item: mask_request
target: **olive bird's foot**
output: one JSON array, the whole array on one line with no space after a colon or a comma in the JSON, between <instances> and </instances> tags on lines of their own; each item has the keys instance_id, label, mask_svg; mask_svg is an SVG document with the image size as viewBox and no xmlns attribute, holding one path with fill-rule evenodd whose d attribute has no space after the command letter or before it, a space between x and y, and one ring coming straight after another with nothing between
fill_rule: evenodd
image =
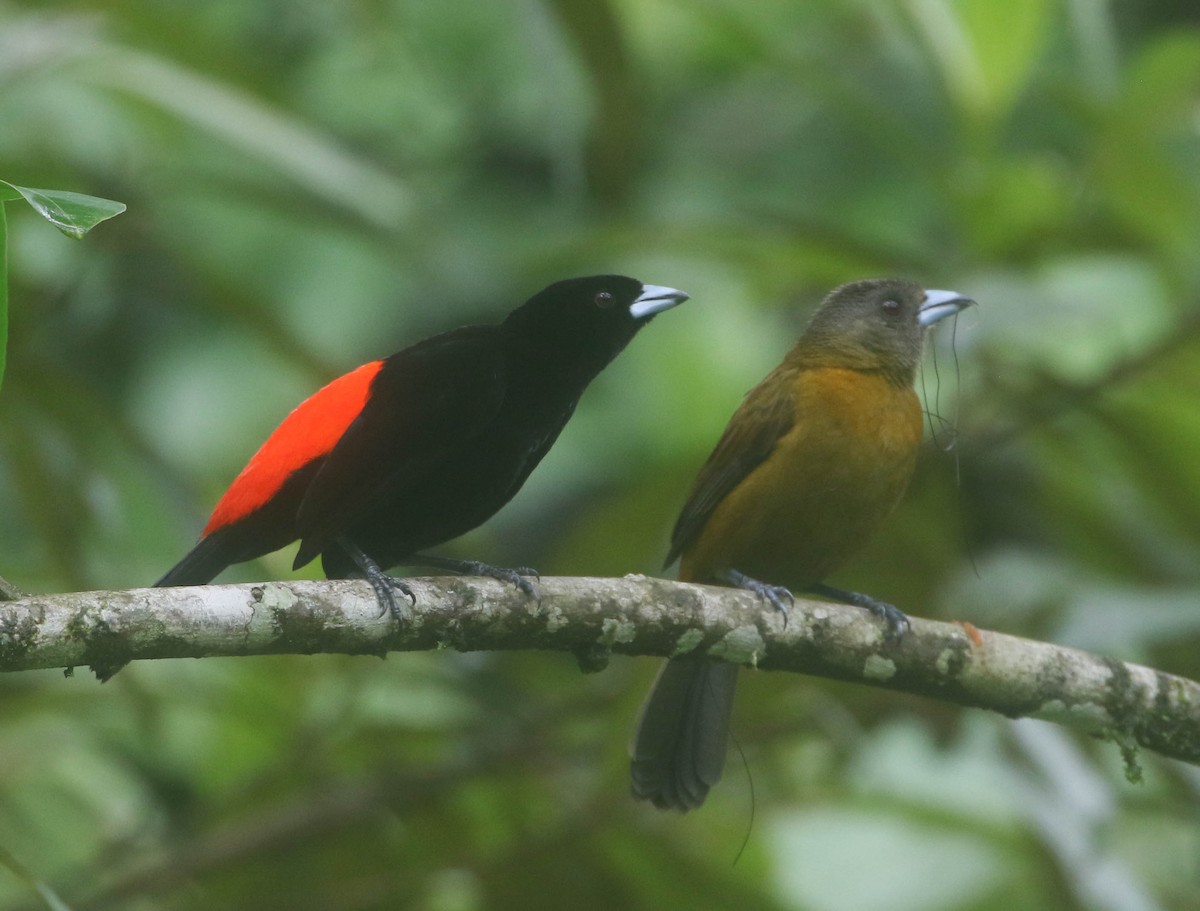
<instances>
[{"instance_id":1,"label":"olive bird's foot","mask_svg":"<svg viewBox=\"0 0 1200 911\"><path fill-rule=\"evenodd\" d=\"M883 619L887 626L886 638L894 642L899 641L910 628L910 621L906 614L893 605L861 593L845 590L822 584L815 584L808 589L813 593L863 608Z\"/></svg>"},{"instance_id":2,"label":"olive bird's foot","mask_svg":"<svg viewBox=\"0 0 1200 911\"><path fill-rule=\"evenodd\" d=\"M787 587L771 585L748 576L735 569L729 569L723 573L725 580L737 587L751 592L770 603L774 609L783 614L785 625L791 608L794 603L794 596Z\"/></svg>"},{"instance_id":3,"label":"olive bird's foot","mask_svg":"<svg viewBox=\"0 0 1200 911\"><path fill-rule=\"evenodd\" d=\"M355 544L347 538L339 538L338 543L354 561L374 591L380 608L380 616L389 614L398 621L406 619L395 597L395 591L399 591L408 598L411 604L415 604L416 600L414 592L403 580L392 576L382 570L379 565Z\"/></svg>"},{"instance_id":4,"label":"olive bird's foot","mask_svg":"<svg viewBox=\"0 0 1200 911\"><path fill-rule=\"evenodd\" d=\"M537 587L530 581L529 576L540 580L540 575L536 570L529 567L510 568L497 566L480 561L462 560L427 554L414 554L409 560L414 564L427 566L438 569L443 569L463 575L485 576L512 584L530 597L540 597Z\"/></svg>"}]
</instances>

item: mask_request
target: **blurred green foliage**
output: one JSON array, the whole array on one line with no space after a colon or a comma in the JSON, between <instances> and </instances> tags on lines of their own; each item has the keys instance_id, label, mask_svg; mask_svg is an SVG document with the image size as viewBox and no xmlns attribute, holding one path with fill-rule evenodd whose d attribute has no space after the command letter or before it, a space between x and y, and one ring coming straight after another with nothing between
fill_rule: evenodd
<instances>
[{"instance_id":1,"label":"blurred green foliage","mask_svg":"<svg viewBox=\"0 0 1200 911\"><path fill-rule=\"evenodd\" d=\"M80 239L95 225L124 211L124 204L69 191L46 190L15 186L0 180L0 387L2 383L6 364L8 311L7 284L7 226L3 203L22 199L44 218L69 237Z\"/></svg>"},{"instance_id":2,"label":"blurred green foliage","mask_svg":"<svg viewBox=\"0 0 1200 911\"><path fill-rule=\"evenodd\" d=\"M326 378L439 330L499 316L553 278L613 270L686 289L694 300L656 321L595 383L557 446L511 506L453 550L556 574L656 573L683 493L742 393L776 363L823 292L846 279L893 273L973 294L981 304L943 332L922 377L935 438L905 504L867 553L837 579L914 612L1045 638L1200 676L1200 21L1190 4L1058 0L864 0L750 4L731 0L523 0L485 4L407 0L170 3L0 2L0 173L22 185L66 187L128 202L129 212L77 246L14 207L10 212L11 330L8 381L0 401L0 575L34 591L147 585L189 547L217 496L280 416ZM1200 904L1200 773L1144 754L1145 784L1126 784L1116 746L915 699L785 675L745 674L734 726L741 753L704 810L680 819L629 801L623 747L653 662L625 661L586 677L563 655L529 654L181 661L131 666L102 688L84 674L26 673L0 679L0 846L74 908L504 909L521 907L972 911L1015 908L1191 911ZM29 885L0 868L0 908L41 907ZM231 580L287 575L286 553L227 573Z\"/></svg>"}]
</instances>

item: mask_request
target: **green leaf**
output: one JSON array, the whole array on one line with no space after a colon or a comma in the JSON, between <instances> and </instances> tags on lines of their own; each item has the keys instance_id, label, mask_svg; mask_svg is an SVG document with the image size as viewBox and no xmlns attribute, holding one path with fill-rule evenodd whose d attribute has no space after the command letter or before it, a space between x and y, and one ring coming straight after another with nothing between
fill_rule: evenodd
<instances>
[{"instance_id":1,"label":"green leaf","mask_svg":"<svg viewBox=\"0 0 1200 911\"><path fill-rule=\"evenodd\" d=\"M40 214L67 236L80 240L93 226L126 210L125 204L115 201L72 192L27 188L0 181L0 386L2 386L6 360L8 314L6 224L2 203L23 198Z\"/></svg>"},{"instance_id":2,"label":"green leaf","mask_svg":"<svg viewBox=\"0 0 1200 911\"><path fill-rule=\"evenodd\" d=\"M26 885L40 897L47 908L51 911L71 911L70 907L46 884L38 880L6 849L0 846L0 866L6 867L15 877Z\"/></svg>"},{"instance_id":3,"label":"green leaf","mask_svg":"<svg viewBox=\"0 0 1200 911\"><path fill-rule=\"evenodd\" d=\"M1049 29L1053 22L1051 6L1044 0L1010 0L1004 4L989 0L957 0L949 4L934 0L916 0L909 7L942 72L949 90L969 113L994 121L1006 116L1029 81L1036 63L1049 38Z\"/></svg>"},{"instance_id":4,"label":"green leaf","mask_svg":"<svg viewBox=\"0 0 1200 911\"><path fill-rule=\"evenodd\" d=\"M6 362L8 319L7 273L6 224L3 202L0 200L0 388L2 388ZM8 185L0 183L0 197L7 191Z\"/></svg>"},{"instance_id":5,"label":"green leaf","mask_svg":"<svg viewBox=\"0 0 1200 911\"><path fill-rule=\"evenodd\" d=\"M15 199L14 193L22 197L39 213L67 236L80 239L97 224L126 210L125 204L115 201L67 191L26 188L0 181L0 200Z\"/></svg>"}]
</instances>

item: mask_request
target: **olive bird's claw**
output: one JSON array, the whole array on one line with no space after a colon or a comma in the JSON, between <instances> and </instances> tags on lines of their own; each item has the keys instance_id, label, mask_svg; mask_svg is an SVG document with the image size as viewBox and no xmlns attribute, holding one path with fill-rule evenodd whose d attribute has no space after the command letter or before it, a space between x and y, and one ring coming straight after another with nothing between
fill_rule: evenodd
<instances>
[{"instance_id":1,"label":"olive bird's claw","mask_svg":"<svg viewBox=\"0 0 1200 911\"><path fill-rule=\"evenodd\" d=\"M760 588L753 589L760 597L764 597L778 611L784 614L785 618L789 615L790 608L794 605L794 596L787 587L762 584Z\"/></svg>"},{"instance_id":2,"label":"olive bird's claw","mask_svg":"<svg viewBox=\"0 0 1200 911\"><path fill-rule=\"evenodd\" d=\"M887 626L886 639L897 642L911 629L911 623L906 614L890 603L870 599L871 603L863 605L870 611L883 619Z\"/></svg>"},{"instance_id":3,"label":"olive bird's claw","mask_svg":"<svg viewBox=\"0 0 1200 911\"><path fill-rule=\"evenodd\" d=\"M748 576L736 570L731 569L726 572L726 578L736 586L753 593L761 599L768 601L775 610L783 614L785 627L786 626L791 608L794 604L794 597L791 591L783 586L771 585Z\"/></svg>"},{"instance_id":4,"label":"olive bird's claw","mask_svg":"<svg viewBox=\"0 0 1200 911\"><path fill-rule=\"evenodd\" d=\"M912 626L906 614L892 604L858 593L854 593L857 597L849 602L865 609L883 620L886 625L885 639L890 642L899 642Z\"/></svg>"},{"instance_id":5,"label":"olive bird's claw","mask_svg":"<svg viewBox=\"0 0 1200 911\"><path fill-rule=\"evenodd\" d=\"M891 642L899 642L912 626L906 614L893 605L861 593L844 590L818 583L810 588L811 592L865 609L883 620L887 627L885 639Z\"/></svg>"}]
</instances>

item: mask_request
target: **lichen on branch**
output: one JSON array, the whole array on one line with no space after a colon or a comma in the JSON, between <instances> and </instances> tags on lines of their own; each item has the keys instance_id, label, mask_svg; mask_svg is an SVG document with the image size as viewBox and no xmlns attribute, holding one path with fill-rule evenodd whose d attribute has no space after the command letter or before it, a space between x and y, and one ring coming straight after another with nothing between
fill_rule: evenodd
<instances>
[{"instance_id":1,"label":"lichen on branch","mask_svg":"<svg viewBox=\"0 0 1200 911\"><path fill-rule=\"evenodd\" d=\"M88 665L104 680L132 661L165 658L329 653L382 655L391 652L451 648L463 651L537 649L574 653L585 671L599 670L612 654L727 660L765 670L788 671L860 683L1020 717L1040 718L1115 741L1129 759L1137 746L1200 766L1200 684L1156 670L1069 648L950 623L913 618L911 631L898 643L886 639L876 619L858 607L798 599L787 618L744 591L637 576L618 578L542 578L536 599L503 582L473 577L409 578L417 600L400 620L381 614L370 586L360 581L280 582L30 596L0 604L0 672Z\"/></svg>"}]
</instances>

